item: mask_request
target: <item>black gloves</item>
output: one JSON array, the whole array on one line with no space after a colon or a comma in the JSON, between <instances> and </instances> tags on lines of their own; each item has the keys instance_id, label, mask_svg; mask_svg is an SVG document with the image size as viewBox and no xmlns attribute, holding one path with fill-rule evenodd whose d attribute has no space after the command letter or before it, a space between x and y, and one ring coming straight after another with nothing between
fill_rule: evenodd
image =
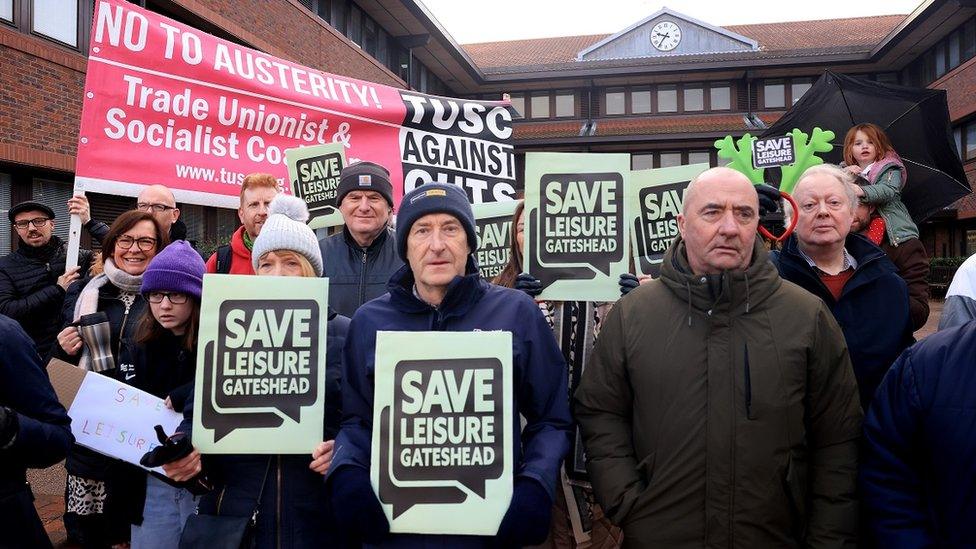
<instances>
[{"instance_id":1,"label":"black gloves","mask_svg":"<svg viewBox=\"0 0 976 549\"><path fill-rule=\"evenodd\" d=\"M143 455L140 461L141 465L148 468L155 468L176 461L185 457L193 451L193 447L190 438L183 433L176 433L168 438L160 424L154 427L160 445ZM194 478L184 482L169 481L170 483L186 489L195 495L204 495L213 489L205 474L201 473Z\"/></svg>"},{"instance_id":2,"label":"black gloves","mask_svg":"<svg viewBox=\"0 0 976 549\"><path fill-rule=\"evenodd\" d=\"M17 413L13 410L7 407L0 407L0 450L5 449L12 445L16 438L19 430L19 421Z\"/></svg>"},{"instance_id":3,"label":"black gloves","mask_svg":"<svg viewBox=\"0 0 976 549\"><path fill-rule=\"evenodd\" d=\"M620 293L622 297L640 285L638 277L630 273L624 273L620 275L619 281Z\"/></svg>"},{"instance_id":4,"label":"black gloves","mask_svg":"<svg viewBox=\"0 0 976 549\"><path fill-rule=\"evenodd\" d=\"M522 291L532 297L538 296L542 291L542 285L541 281L527 273L520 273L517 277L515 282L514 289Z\"/></svg>"},{"instance_id":5,"label":"black gloves","mask_svg":"<svg viewBox=\"0 0 976 549\"><path fill-rule=\"evenodd\" d=\"M769 214L774 213L780 210L780 202L781 198L780 191L776 188L766 184L759 184L755 186L758 195L760 214L761 219Z\"/></svg>"}]
</instances>

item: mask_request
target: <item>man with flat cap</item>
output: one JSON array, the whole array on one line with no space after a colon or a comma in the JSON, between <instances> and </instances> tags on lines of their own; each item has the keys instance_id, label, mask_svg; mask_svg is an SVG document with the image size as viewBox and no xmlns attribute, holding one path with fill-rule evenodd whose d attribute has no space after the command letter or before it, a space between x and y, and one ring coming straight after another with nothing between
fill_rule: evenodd
<instances>
[{"instance_id":1,"label":"man with flat cap","mask_svg":"<svg viewBox=\"0 0 976 549\"><path fill-rule=\"evenodd\" d=\"M79 265L65 269L67 243L54 234L55 224L55 212L49 207L39 202L27 201L13 206L8 212L8 217L18 236L16 250L0 259L0 313L18 321L34 342L37 351L42 358L46 357L60 327L61 319L60 315L66 288L88 270L91 260L91 251L81 250L79 254Z\"/></svg>"},{"instance_id":2,"label":"man with flat cap","mask_svg":"<svg viewBox=\"0 0 976 549\"><path fill-rule=\"evenodd\" d=\"M329 279L329 305L340 314L351 317L362 304L385 293L387 280L404 264L397 254L393 229L389 226L394 202L389 170L380 165L366 160L345 167L341 172L337 200L344 222L341 232L321 240L320 247L324 263L324 277Z\"/></svg>"}]
</instances>

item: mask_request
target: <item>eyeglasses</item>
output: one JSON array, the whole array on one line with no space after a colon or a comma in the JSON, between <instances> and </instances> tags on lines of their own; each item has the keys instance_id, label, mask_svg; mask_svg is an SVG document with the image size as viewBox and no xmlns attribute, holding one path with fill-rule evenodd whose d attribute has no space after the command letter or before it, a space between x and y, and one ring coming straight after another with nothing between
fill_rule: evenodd
<instances>
[{"instance_id":1,"label":"eyeglasses","mask_svg":"<svg viewBox=\"0 0 976 549\"><path fill-rule=\"evenodd\" d=\"M175 207L163 204L157 203L143 203L141 202L136 204L136 209L150 213L154 212L157 213L161 213L169 210L176 209Z\"/></svg>"},{"instance_id":2,"label":"eyeglasses","mask_svg":"<svg viewBox=\"0 0 976 549\"><path fill-rule=\"evenodd\" d=\"M44 226L50 219L45 217L38 217L28 220L13 221L13 225L18 229L26 229L30 223L32 225L36 228L40 228Z\"/></svg>"},{"instance_id":3,"label":"eyeglasses","mask_svg":"<svg viewBox=\"0 0 976 549\"><path fill-rule=\"evenodd\" d=\"M187 294L181 293L157 292L152 292L148 294L148 299L150 303L158 304L162 302L164 297L169 299L171 304L178 305L186 303L188 298Z\"/></svg>"},{"instance_id":4,"label":"eyeglasses","mask_svg":"<svg viewBox=\"0 0 976 549\"><path fill-rule=\"evenodd\" d=\"M125 235L116 239L116 247L120 249L127 250L131 249L134 243L137 244L139 249L143 251L150 251L154 249L157 241L154 238L146 237L135 239L129 236Z\"/></svg>"}]
</instances>

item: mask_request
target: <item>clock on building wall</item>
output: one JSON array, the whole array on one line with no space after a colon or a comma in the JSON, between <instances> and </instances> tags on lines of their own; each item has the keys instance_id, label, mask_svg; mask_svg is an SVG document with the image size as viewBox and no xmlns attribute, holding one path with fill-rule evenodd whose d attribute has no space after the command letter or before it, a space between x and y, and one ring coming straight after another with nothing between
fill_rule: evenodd
<instances>
[{"instance_id":1,"label":"clock on building wall","mask_svg":"<svg viewBox=\"0 0 976 549\"><path fill-rule=\"evenodd\" d=\"M681 39L681 30L674 22L668 21L662 21L654 26L651 32L651 42L654 47L659 50L665 52L673 50L677 47Z\"/></svg>"}]
</instances>

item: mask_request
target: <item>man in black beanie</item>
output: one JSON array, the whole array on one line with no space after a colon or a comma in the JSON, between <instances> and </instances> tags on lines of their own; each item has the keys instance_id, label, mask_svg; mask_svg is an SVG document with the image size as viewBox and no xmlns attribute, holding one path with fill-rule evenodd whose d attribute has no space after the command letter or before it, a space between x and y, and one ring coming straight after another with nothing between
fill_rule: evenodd
<instances>
[{"instance_id":1,"label":"man in black beanie","mask_svg":"<svg viewBox=\"0 0 976 549\"><path fill-rule=\"evenodd\" d=\"M458 548L495 546L514 547L543 543L547 536L560 466L569 447L570 419L568 407L565 361L537 304L522 292L488 283L480 275L472 253L477 246L474 217L465 192L453 184L425 183L404 196L398 214L397 253L407 263L392 276L387 287L388 293L363 305L355 314L350 325L343 357L343 423L335 444L337 449L327 480L336 520L349 534L379 545ZM477 536L389 534L389 523L369 482L373 412L375 346L378 331L511 331L514 396L512 433L522 433L511 457L514 471L513 494L506 513L493 540ZM527 419L523 430L519 422L520 415Z\"/></svg>"},{"instance_id":2,"label":"man in black beanie","mask_svg":"<svg viewBox=\"0 0 976 549\"><path fill-rule=\"evenodd\" d=\"M329 297L330 306L340 314L351 317L362 304L386 292L386 284L392 274L403 265L397 254L393 230L389 226L394 201L389 171L381 165L365 160L346 167L341 171L336 200L344 222L341 232L321 240L320 247L324 264L324 276L330 280Z\"/></svg>"}]
</instances>

